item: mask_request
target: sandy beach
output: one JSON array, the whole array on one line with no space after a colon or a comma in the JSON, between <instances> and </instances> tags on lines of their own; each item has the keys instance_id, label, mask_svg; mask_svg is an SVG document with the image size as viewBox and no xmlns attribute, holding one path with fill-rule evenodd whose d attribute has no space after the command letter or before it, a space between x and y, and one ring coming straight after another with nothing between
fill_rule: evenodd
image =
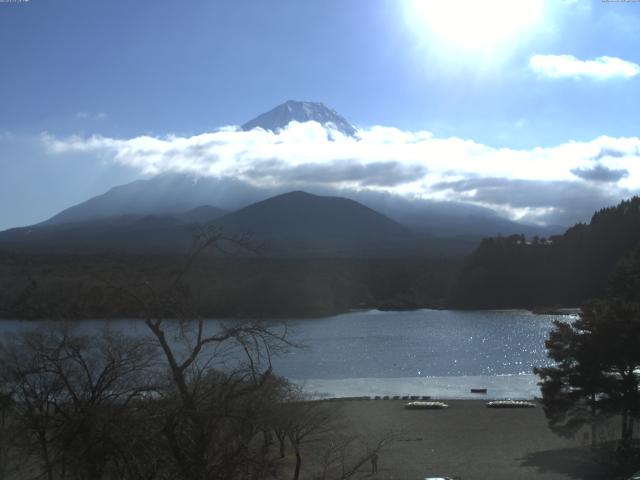
<instances>
[{"instance_id":1,"label":"sandy beach","mask_svg":"<svg viewBox=\"0 0 640 480\"><path fill-rule=\"evenodd\" d=\"M549 430L541 405L528 409L487 409L485 401L466 400L446 401L450 408L443 410L405 410L403 400L340 401L346 429L359 434L372 444L392 429L405 432L397 439L379 453L379 471L375 474L370 473L371 463L362 466L356 478L387 479L423 479L427 477L446 476L462 480L515 479L529 480L602 479L610 478L606 473L598 470L595 456L585 443L589 442L582 434L574 439L564 439L555 435Z\"/></svg>"}]
</instances>

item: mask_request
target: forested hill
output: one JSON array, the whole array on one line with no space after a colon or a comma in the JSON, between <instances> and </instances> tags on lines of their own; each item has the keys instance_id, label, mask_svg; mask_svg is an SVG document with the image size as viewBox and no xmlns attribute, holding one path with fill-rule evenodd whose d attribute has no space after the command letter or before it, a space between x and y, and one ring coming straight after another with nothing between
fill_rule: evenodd
<instances>
[{"instance_id":1,"label":"forested hill","mask_svg":"<svg viewBox=\"0 0 640 480\"><path fill-rule=\"evenodd\" d=\"M603 293L612 270L625 253L639 245L640 241L640 197L634 197L613 207L602 209L594 214L589 224L577 224L562 235L554 236L549 239L526 239L518 235L485 239L467 261L452 288L450 302L451 306L467 308L532 308L580 305L583 301Z\"/></svg>"}]
</instances>

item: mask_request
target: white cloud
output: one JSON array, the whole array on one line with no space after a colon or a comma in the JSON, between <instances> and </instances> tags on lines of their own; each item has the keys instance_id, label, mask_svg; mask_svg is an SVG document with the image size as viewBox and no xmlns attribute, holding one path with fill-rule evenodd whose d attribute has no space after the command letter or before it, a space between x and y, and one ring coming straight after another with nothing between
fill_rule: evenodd
<instances>
[{"instance_id":1,"label":"white cloud","mask_svg":"<svg viewBox=\"0 0 640 480\"><path fill-rule=\"evenodd\" d=\"M246 132L230 127L189 137L168 136L160 137L143 136L127 139L120 139L101 136L57 138L46 134L42 137L50 153L94 152L102 158L135 168L146 175L168 172L185 172L205 176L230 177L261 187L301 187L311 185L335 188L366 189L428 199L461 200L481 205L498 207L504 211L514 208L526 209L527 201L524 197L515 202L508 201L511 194L530 187L531 195L543 185L547 192L559 192L568 186L588 185L589 191L627 192L640 189L640 137L615 138L603 136L586 142L572 141L552 147L525 149L497 148L459 137L439 138L426 131L414 132L379 126L359 130L357 140L332 130L328 136L326 128L315 122L299 123L293 122L279 134L259 129ZM624 175L610 176L609 182L595 182L575 174L595 170L624 171ZM539 209L555 208L553 200L539 197L528 206ZM503 193L500 197L487 195L487 187L495 190L498 183ZM510 181L508 190L498 180ZM442 188L446 185L457 188Z\"/></svg>"},{"instance_id":2,"label":"white cloud","mask_svg":"<svg viewBox=\"0 0 640 480\"><path fill-rule=\"evenodd\" d=\"M640 65L616 57L604 56L589 60L581 60L572 55L533 55L529 61L530 67L538 74L551 78L578 78L587 77L596 79L619 78L630 78L640 74Z\"/></svg>"}]
</instances>

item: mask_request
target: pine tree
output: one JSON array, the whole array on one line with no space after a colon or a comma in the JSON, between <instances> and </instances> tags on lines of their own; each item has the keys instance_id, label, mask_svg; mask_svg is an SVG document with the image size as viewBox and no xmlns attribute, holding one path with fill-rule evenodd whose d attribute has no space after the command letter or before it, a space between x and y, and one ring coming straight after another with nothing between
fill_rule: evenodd
<instances>
[{"instance_id":1,"label":"pine tree","mask_svg":"<svg viewBox=\"0 0 640 480\"><path fill-rule=\"evenodd\" d=\"M627 445L633 440L634 424L640 413L640 249L622 259L612 278L607 297L587 303L582 307L579 319L572 323L557 322L546 343L548 355L557 363L551 367L535 369L535 373L540 376L545 412L551 428L557 433L563 435L573 435L586 424L590 424L592 429L592 441L595 441L595 431L598 420L613 415L619 415L621 423L621 441Z\"/></svg>"}]
</instances>

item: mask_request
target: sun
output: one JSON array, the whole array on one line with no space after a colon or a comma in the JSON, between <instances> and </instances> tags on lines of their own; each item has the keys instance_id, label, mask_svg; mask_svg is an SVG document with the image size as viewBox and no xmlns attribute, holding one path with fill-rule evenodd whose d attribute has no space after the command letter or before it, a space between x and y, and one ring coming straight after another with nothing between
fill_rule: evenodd
<instances>
[{"instance_id":1,"label":"sun","mask_svg":"<svg viewBox=\"0 0 640 480\"><path fill-rule=\"evenodd\" d=\"M460 54L496 54L513 49L517 43L531 33L542 20L544 15L545 0L405 0L405 16L408 23L423 39L438 48L449 52L454 51Z\"/></svg>"}]
</instances>

